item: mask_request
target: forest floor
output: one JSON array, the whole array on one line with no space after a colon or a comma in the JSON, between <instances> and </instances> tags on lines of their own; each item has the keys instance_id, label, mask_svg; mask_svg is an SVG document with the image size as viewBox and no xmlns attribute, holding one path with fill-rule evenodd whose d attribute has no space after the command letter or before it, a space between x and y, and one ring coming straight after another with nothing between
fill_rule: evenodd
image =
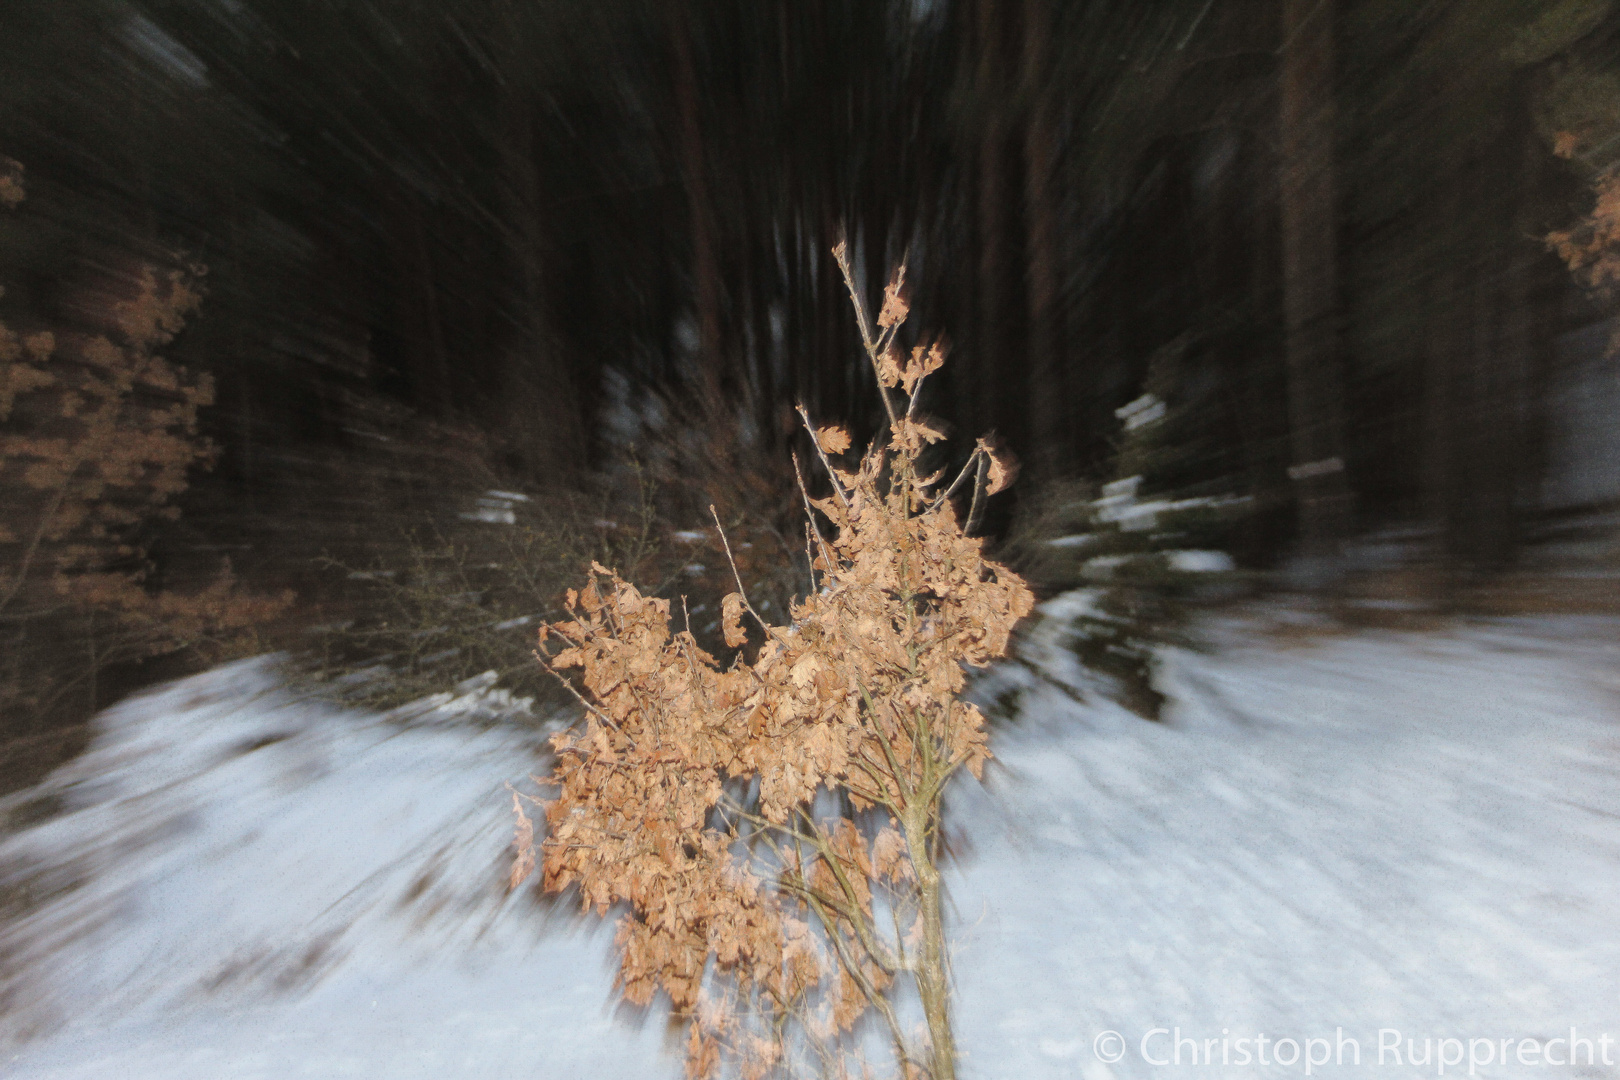
<instances>
[{"instance_id":1,"label":"forest floor","mask_svg":"<svg viewBox=\"0 0 1620 1080\"><path fill-rule=\"evenodd\" d=\"M1025 644L1027 661L991 672L979 692L1015 707L993 737L999 761L981 786L965 781L950 798L958 1021L964 1076L1100 1080L1168 1076L1452 1075L1495 1077L1620 1076L1620 620L1594 617L1476 620L1414 631L1345 628L1276 603L1208 617L1199 628L1210 649L1168 653L1159 677L1170 702L1159 725L1092 698L1061 640L1063 597ZM256 658L151 690L100 715L90 749L37 785L0 802L0 1074L18 1079L241 1080L290 1077L677 1077L680 1055L659 1018L613 1006L610 928L503 885L511 833L509 782L526 782L544 724L503 719L507 703L479 690L387 718L339 710L291 687L272 658ZM1574 1028L1579 1064L1566 1063Z\"/></svg>"}]
</instances>

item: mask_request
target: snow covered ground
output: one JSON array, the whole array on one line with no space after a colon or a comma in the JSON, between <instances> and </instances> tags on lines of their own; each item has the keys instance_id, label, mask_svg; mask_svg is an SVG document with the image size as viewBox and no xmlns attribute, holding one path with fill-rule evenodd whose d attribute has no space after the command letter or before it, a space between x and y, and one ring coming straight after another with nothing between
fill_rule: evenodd
<instances>
[{"instance_id":1,"label":"snow covered ground","mask_svg":"<svg viewBox=\"0 0 1620 1080\"><path fill-rule=\"evenodd\" d=\"M1049 632L1030 644L1036 671L1011 665L990 678L987 694L1020 697L1019 719L997 732L999 763L983 789L966 783L952 795L959 1029L966 1077L1362 1076L1468 1075L1492 1077L1620 1077L1620 626L1571 618L1425 634L1268 632L1267 616L1210 626L1218 652L1170 656L1162 676L1173 701L1162 726L1074 696L1081 678ZM657 1019L614 1008L605 928L502 889L512 825L505 785L528 772L534 734L467 716L468 698L403 725L301 699L263 658L173 684L110 709L90 750L39 786L0 803L0 1075L21 1079L240 1080L263 1077L677 1077L680 1063Z\"/></svg>"}]
</instances>

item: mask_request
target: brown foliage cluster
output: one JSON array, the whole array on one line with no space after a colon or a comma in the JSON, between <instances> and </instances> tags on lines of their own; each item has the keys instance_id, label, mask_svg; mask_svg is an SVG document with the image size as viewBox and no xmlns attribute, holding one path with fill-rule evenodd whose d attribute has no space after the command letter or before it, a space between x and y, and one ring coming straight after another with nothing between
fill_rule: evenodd
<instances>
[{"instance_id":1,"label":"brown foliage cluster","mask_svg":"<svg viewBox=\"0 0 1620 1080\"><path fill-rule=\"evenodd\" d=\"M42 332L21 340L9 331L0 332L0 420L11 417L20 395L32 395L22 429L0 435L0 453L9 477L8 493L17 503L0 534L0 543L25 545L23 557L4 577L4 597L12 596L44 548L56 589L66 592L95 581L94 567L135 552L120 536L155 511L174 512L165 504L185 487L188 467L211 457L211 448L195 434L198 409L213 400L209 379L187 380L178 368L152 351L171 340L200 298L178 270L161 279L147 268L135 298L117 305L115 315L123 345L106 336L75 340L60 349L53 334Z\"/></svg>"},{"instance_id":2,"label":"brown foliage cluster","mask_svg":"<svg viewBox=\"0 0 1620 1080\"><path fill-rule=\"evenodd\" d=\"M623 993L644 1005L661 989L688 1024L688 1071L697 1077L734 1067L748 1077L798 1068L797 1055L836 1075L849 1063L838 1042L870 1008L881 1015L903 1073L953 1076L938 853L940 798L948 778L965 765L976 776L990 755L981 711L960 699L966 665L983 665L1005 653L1014 624L1033 607L1032 592L962 529L951 497L968 478L990 478L989 491L1011 478L1007 460L982 444L953 483L919 472L919 459L942 433L914 410L918 385L944 360L941 346L901 353L892 342L906 309L897 273L875 329L859 318L892 422L887 443L874 443L852 469L839 463L851 439L839 426L813 432L833 491L807 505L816 590L792 607L789 625L768 624L741 589L724 598L724 633L728 646L758 645L722 669L687 629L674 629L670 601L648 596L598 564L584 589L566 597L571 619L541 629L541 656L552 670L577 672L586 712L581 728L558 736L540 858L545 889L578 887L583 903L601 913L624 904L618 935ZM889 989L907 977L915 986L930 1034L921 1048L902 1028ZM514 886L535 869L535 827L515 796L519 824ZM829 792L848 812L818 813Z\"/></svg>"},{"instance_id":3,"label":"brown foliage cluster","mask_svg":"<svg viewBox=\"0 0 1620 1080\"><path fill-rule=\"evenodd\" d=\"M1620 166L1611 166L1597 173L1592 183L1596 201L1589 214L1569 229L1551 232L1544 237L1545 243L1566 265L1579 284L1600 301L1612 303L1620 296ZM1594 138L1594 131L1578 131L1564 129L1552 134L1553 153L1564 159L1583 158ZM1613 107L1613 95L1608 92L1588 95ZM1620 330L1611 341L1611 352L1620 352Z\"/></svg>"},{"instance_id":4,"label":"brown foliage cluster","mask_svg":"<svg viewBox=\"0 0 1620 1080\"><path fill-rule=\"evenodd\" d=\"M23 181L23 166L17 161L7 158L0 158L0 192L0 205L7 209L13 209L22 202L25 196L25 189Z\"/></svg>"},{"instance_id":5,"label":"brown foliage cluster","mask_svg":"<svg viewBox=\"0 0 1620 1080\"><path fill-rule=\"evenodd\" d=\"M227 572L199 593L185 596L146 589L142 529L155 519L178 516L170 501L186 488L189 468L212 461L213 449L197 430L198 412L213 399L209 377L194 377L156 352L179 332L202 298L193 272L143 267L125 296L105 306L106 334L35 332L21 335L0 324L0 577L0 617L11 636L36 644L75 632L65 627L88 612L102 613L118 633L86 652L73 650L72 665L143 656L221 630L251 626L287 603L239 595ZM44 703L21 685L39 682L39 670L10 672L8 704L38 707ZM22 199L19 167L0 182L0 201L13 206ZM11 647L13 666L39 661Z\"/></svg>"},{"instance_id":6,"label":"brown foliage cluster","mask_svg":"<svg viewBox=\"0 0 1620 1080\"><path fill-rule=\"evenodd\" d=\"M1546 238L1547 244L1565 263L1582 286L1597 296L1612 301L1620 291L1620 169L1611 169L1600 175L1594 183L1596 202L1590 214L1572 229L1552 232Z\"/></svg>"}]
</instances>

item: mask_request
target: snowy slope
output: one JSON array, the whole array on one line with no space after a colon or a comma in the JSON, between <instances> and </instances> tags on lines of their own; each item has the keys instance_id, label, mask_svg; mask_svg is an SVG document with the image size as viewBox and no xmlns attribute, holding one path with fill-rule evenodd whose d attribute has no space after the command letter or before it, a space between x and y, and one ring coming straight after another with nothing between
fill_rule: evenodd
<instances>
[{"instance_id":1,"label":"snowy slope","mask_svg":"<svg viewBox=\"0 0 1620 1080\"><path fill-rule=\"evenodd\" d=\"M35 893L79 882L0 934L6 1004L1 1075L23 1077L197 1078L526 1076L641 1077L660 1067L661 1036L612 1021L606 936L504 891L513 822L505 783L524 779L535 740L459 722L453 703L445 722L403 728L299 698L283 687L269 659L235 664L125 703L105 714L93 749L31 794L63 799L70 810L0 845L5 886L31 880Z\"/></svg>"},{"instance_id":2,"label":"snowy slope","mask_svg":"<svg viewBox=\"0 0 1620 1080\"><path fill-rule=\"evenodd\" d=\"M971 1072L983 1076L1303 1075L1307 1056L1340 1058L1340 1036L1360 1044L1361 1068L1346 1042L1342 1068L1313 1066L1313 1075L1438 1075L1442 1037L1448 1058L1477 1038L1494 1041L1485 1076L1620 1076L1620 1043L1592 1048L1596 1069L1520 1064L1518 1040L1620 1035L1620 733L1614 627L1565 625L1525 633L1480 631L1455 637L1371 635L1279 651L1275 646L1226 649L1219 657L1176 655L1164 675L1178 704L1164 727L1099 710L1064 721L1067 697L1036 688L1024 711L1046 719L999 743L1004 771L991 786L996 799L974 798L968 869L956 895L965 930L957 970ZM1263 1034L1298 1044L1295 1066L1259 1069L1253 1041L1246 1069L1234 1040ZM1428 1068L1410 1067L1405 1039L1436 1043ZM1108 1030L1124 1039L1095 1049L1125 1055L1110 1070L1097 1061L1092 1041ZM1181 1068L1172 1059L1176 1028L1185 1039ZM1503 1068L1501 1039L1515 1039Z\"/></svg>"},{"instance_id":3,"label":"snowy slope","mask_svg":"<svg viewBox=\"0 0 1620 1080\"><path fill-rule=\"evenodd\" d=\"M1380 1030L1423 1041L1492 1040L1480 1077L1620 1076L1620 638L1613 623L1562 621L1427 635L1355 634L1279 642L1248 625L1216 626L1220 652L1169 657L1170 723L1156 726L1053 686L1080 679L1049 632L1030 647L1045 679L1011 665L993 677L988 693L1022 690L1022 719L997 733L1000 762L984 788L965 783L952 796L959 1025L967 1077L1294 1076L1339 1037L1359 1043L1361 1065L1313 1064L1311 1075L1437 1076L1439 1065L1379 1064ZM226 1080L265 1077L654 1077L680 1074L658 1020L613 1009L608 936L601 928L502 890L512 782L526 773L533 737L452 719L404 726L298 699L263 659L188 679L110 710L90 751L35 790L0 803L13 831L0 842L0 904L29 895L29 914L0 925L0 1076ZM1571 1026L1594 1043L1594 1065L1518 1064L1521 1040L1567 1038ZM1261 1034L1299 1044L1293 1065L1240 1065L1235 1040ZM1149 1064L1142 1038L1151 1059L1170 1056L1176 1027L1212 1065Z\"/></svg>"}]
</instances>

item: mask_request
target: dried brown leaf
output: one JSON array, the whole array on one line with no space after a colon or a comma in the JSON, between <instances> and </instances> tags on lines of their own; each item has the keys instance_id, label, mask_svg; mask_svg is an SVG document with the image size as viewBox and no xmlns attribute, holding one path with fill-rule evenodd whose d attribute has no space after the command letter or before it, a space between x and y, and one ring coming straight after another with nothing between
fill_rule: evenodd
<instances>
[{"instance_id":1,"label":"dried brown leaf","mask_svg":"<svg viewBox=\"0 0 1620 1080\"><path fill-rule=\"evenodd\" d=\"M937 370L943 365L948 349L946 342L942 338L937 340L931 345L919 345L914 348L899 377L903 390L909 395L915 393L916 388L926 376Z\"/></svg>"},{"instance_id":2,"label":"dried brown leaf","mask_svg":"<svg viewBox=\"0 0 1620 1080\"><path fill-rule=\"evenodd\" d=\"M884 329L896 326L904 322L909 312L909 305L904 296L903 290L905 275L905 267L902 263L897 269L891 281L885 290L885 299L878 318L878 325Z\"/></svg>"},{"instance_id":3,"label":"dried brown leaf","mask_svg":"<svg viewBox=\"0 0 1620 1080\"><path fill-rule=\"evenodd\" d=\"M945 426L932 418L911 420L911 426L925 443L936 443L944 440L948 434Z\"/></svg>"},{"instance_id":4,"label":"dried brown leaf","mask_svg":"<svg viewBox=\"0 0 1620 1080\"><path fill-rule=\"evenodd\" d=\"M904 377L904 369L902 361L902 355L897 346L891 346L883 353L878 366L878 377L881 384L887 388L891 388L899 384Z\"/></svg>"},{"instance_id":5,"label":"dried brown leaf","mask_svg":"<svg viewBox=\"0 0 1620 1080\"><path fill-rule=\"evenodd\" d=\"M851 447L851 438L847 429L840 425L828 425L817 429L816 436L819 445L826 454L835 456L845 452Z\"/></svg>"},{"instance_id":6,"label":"dried brown leaf","mask_svg":"<svg viewBox=\"0 0 1620 1080\"><path fill-rule=\"evenodd\" d=\"M724 597L722 603L722 622L725 641L729 648L738 648L746 642L748 636L741 623L742 616L745 610L745 602L742 594L733 591Z\"/></svg>"},{"instance_id":7,"label":"dried brown leaf","mask_svg":"<svg viewBox=\"0 0 1620 1080\"><path fill-rule=\"evenodd\" d=\"M978 448L985 453L988 463L986 494L992 495L1006 489L1016 478L1019 468L1016 457L1003 445L996 436L992 435L978 440Z\"/></svg>"},{"instance_id":8,"label":"dried brown leaf","mask_svg":"<svg viewBox=\"0 0 1620 1080\"><path fill-rule=\"evenodd\" d=\"M533 821L524 812L518 792L513 791L513 808L516 818L514 846L516 855L509 879L508 888L513 890L535 870Z\"/></svg>"}]
</instances>

